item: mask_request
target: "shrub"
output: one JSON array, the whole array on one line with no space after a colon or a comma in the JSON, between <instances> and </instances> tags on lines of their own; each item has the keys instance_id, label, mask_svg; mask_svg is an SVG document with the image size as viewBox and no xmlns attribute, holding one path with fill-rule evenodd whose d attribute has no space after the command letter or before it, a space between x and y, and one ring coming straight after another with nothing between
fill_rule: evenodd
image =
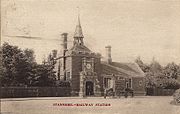
<instances>
[{"instance_id":1,"label":"shrub","mask_svg":"<svg viewBox=\"0 0 180 114\"><path fill-rule=\"evenodd\" d=\"M179 89L180 87L180 83L175 79L169 78L171 79L164 79L163 82L163 87L166 89Z\"/></svg>"},{"instance_id":2,"label":"shrub","mask_svg":"<svg viewBox=\"0 0 180 114\"><path fill-rule=\"evenodd\" d=\"M177 89L173 95L174 100L174 104L179 104L180 106L180 89L178 89L178 91Z\"/></svg>"}]
</instances>

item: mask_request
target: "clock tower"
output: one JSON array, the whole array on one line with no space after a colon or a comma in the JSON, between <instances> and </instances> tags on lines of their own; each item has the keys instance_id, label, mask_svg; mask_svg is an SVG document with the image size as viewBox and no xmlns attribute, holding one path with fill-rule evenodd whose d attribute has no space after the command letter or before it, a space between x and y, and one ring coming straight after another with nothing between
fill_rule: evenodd
<instances>
[{"instance_id":1,"label":"clock tower","mask_svg":"<svg viewBox=\"0 0 180 114\"><path fill-rule=\"evenodd\" d=\"M100 88L100 83L99 79L100 73L99 67L100 69L100 54L96 54L86 47L83 41L84 37L81 26L79 14L78 16L78 23L75 30L74 34L74 38L73 47L69 50L72 62L71 61L72 67L71 73L72 75L71 83L72 85L72 91L74 91L74 92L79 94L77 95L82 97L85 96L99 96L101 95Z\"/></svg>"},{"instance_id":2,"label":"clock tower","mask_svg":"<svg viewBox=\"0 0 180 114\"><path fill-rule=\"evenodd\" d=\"M78 23L76 26L73 38L74 39L73 44L73 46L69 49L65 49L62 57L59 58L59 62L56 63L62 63L58 66L60 66L59 71L60 71L59 76L60 74L59 79L61 80L70 82L72 94L72 96L82 96L80 97L89 96L101 96L102 87L102 83L99 81L103 79L101 77L100 79L101 73L100 69L101 65L101 55L97 53L92 52L89 48L85 46L85 43L83 42L84 36L83 34L79 16L78 14ZM67 38L66 40L62 40L65 42L64 45L67 41Z\"/></svg>"},{"instance_id":3,"label":"clock tower","mask_svg":"<svg viewBox=\"0 0 180 114\"><path fill-rule=\"evenodd\" d=\"M101 94L100 90L101 90L100 86L100 82L98 77L98 73L94 72L96 71L95 67L96 69L95 64L95 58L91 56L87 57L88 56L82 58L82 71L80 73L80 87L79 96L100 96Z\"/></svg>"}]
</instances>

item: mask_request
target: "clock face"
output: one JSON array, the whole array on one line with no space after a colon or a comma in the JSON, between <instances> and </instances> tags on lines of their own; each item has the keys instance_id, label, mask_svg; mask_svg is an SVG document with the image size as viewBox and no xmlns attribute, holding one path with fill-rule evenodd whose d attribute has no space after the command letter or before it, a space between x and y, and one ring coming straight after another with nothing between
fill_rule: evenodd
<instances>
[{"instance_id":1,"label":"clock face","mask_svg":"<svg viewBox=\"0 0 180 114\"><path fill-rule=\"evenodd\" d=\"M87 64L86 67L87 69L91 69L91 64Z\"/></svg>"}]
</instances>

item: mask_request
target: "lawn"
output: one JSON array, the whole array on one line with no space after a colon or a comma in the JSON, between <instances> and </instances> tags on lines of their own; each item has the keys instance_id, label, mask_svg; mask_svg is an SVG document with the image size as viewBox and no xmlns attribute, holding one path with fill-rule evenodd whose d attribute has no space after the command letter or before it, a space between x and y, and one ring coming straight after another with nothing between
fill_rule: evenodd
<instances>
[{"instance_id":1,"label":"lawn","mask_svg":"<svg viewBox=\"0 0 180 114\"><path fill-rule=\"evenodd\" d=\"M144 97L124 98L116 99L110 98L106 99L94 97L88 98L82 98L84 99L73 97L68 98L58 97L34 98L20 98L2 99L1 102L1 110L2 114L93 114L124 114L180 114L180 106L171 105L170 103L172 99L172 97L162 96L142 96Z\"/></svg>"}]
</instances>

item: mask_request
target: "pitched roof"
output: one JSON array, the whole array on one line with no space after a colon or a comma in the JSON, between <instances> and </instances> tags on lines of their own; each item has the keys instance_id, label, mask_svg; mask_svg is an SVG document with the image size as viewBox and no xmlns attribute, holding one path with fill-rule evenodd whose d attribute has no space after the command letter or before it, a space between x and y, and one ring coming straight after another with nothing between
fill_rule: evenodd
<instances>
[{"instance_id":1,"label":"pitched roof","mask_svg":"<svg viewBox=\"0 0 180 114\"><path fill-rule=\"evenodd\" d=\"M144 73L139 67L136 63L125 63L113 62L110 64L104 62L103 61L101 65L102 65L101 69L102 67L102 73L105 74L114 74L118 76L131 77L144 77Z\"/></svg>"},{"instance_id":2,"label":"pitched roof","mask_svg":"<svg viewBox=\"0 0 180 114\"><path fill-rule=\"evenodd\" d=\"M73 45L73 47L69 50L76 52L90 52L92 51L85 46L83 45Z\"/></svg>"}]
</instances>

